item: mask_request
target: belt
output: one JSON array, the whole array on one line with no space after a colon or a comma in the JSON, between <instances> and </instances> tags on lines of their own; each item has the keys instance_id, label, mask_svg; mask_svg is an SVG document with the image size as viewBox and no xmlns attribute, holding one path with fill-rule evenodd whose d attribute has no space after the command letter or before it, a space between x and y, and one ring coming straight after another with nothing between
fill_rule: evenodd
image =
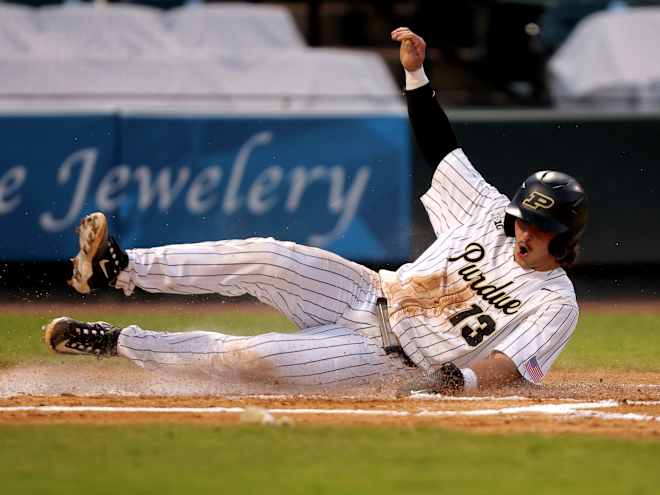
<instances>
[{"instance_id":1,"label":"belt","mask_svg":"<svg viewBox=\"0 0 660 495\"><path fill-rule=\"evenodd\" d=\"M383 348L386 354L399 354L407 366L416 366L405 353L397 337L392 330L389 321L389 315L387 307L387 299L384 297L378 297L376 302L377 308L377 313L381 337L382 338Z\"/></svg>"}]
</instances>

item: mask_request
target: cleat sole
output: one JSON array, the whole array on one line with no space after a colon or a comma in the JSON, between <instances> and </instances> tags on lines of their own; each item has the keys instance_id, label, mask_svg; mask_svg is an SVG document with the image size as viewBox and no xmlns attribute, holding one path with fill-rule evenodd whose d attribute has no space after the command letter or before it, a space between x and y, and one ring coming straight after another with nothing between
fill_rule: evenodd
<instances>
[{"instance_id":1,"label":"cleat sole","mask_svg":"<svg viewBox=\"0 0 660 495\"><path fill-rule=\"evenodd\" d=\"M93 259L102 243L107 239L107 220L104 214L100 212L96 212L84 217L76 229L79 239L79 244L80 250L73 263L73 276L67 283L82 294L87 294L92 291L87 282L91 278L93 271L92 265Z\"/></svg>"},{"instance_id":2,"label":"cleat sole","mask_svg":"<svg viewBox=\"0 0 660 495\"><path fill-rule=\"evenodd\" d=\"M71 320L67 317L60 317L53 320L49 323L42 326L43 336L43 340L46 345L52 350L56 352L60 352L57 347L58 343L54 342L57 336L57 331L58 323L65 320Z\"/></svg>"}]
</instances>

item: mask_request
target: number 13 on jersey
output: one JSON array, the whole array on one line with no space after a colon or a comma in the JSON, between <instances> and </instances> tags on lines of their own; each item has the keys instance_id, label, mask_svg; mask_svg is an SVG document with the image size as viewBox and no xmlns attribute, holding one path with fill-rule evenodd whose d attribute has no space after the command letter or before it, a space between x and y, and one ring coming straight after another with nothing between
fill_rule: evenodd
<instances>
[{"instance_id":1,"label":"number 13 on jersey","mask_svg":"<svg viewBox=\"0 0 660 495\"><path fill-rule=\"evenodd\" d=\"M478 315L476 319L476 323L469 322L462 327L461 334L469 346L475 347L483 341L484 337L492 334L496 328L496 323L489 315L485 314L483 308L473 303L470 308L456 313L449 318L450 323L455 326L472 316Z\"/></svg>"}]
</instances>

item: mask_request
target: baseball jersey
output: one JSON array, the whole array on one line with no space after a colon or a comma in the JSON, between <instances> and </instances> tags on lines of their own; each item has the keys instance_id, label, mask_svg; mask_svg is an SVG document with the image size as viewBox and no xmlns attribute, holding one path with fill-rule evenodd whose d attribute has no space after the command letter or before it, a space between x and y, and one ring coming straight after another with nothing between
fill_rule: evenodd
<instances>
[{"instance_id":1,"label":"baseball jersey","mask_svg":"<svg viewBox=\"0 0 660 495\"><path fill-rule=\"evenodd\" d=\"M578 319L578 308L572 283L561 267L546 272L523 268L514 259L514 239L505 235L503 224L508 198L487 182L472 165L461 149L455 149L442 160L435 170L431 186L421 198L438 239L413 262L402 266L395 272L384 270L379 271L383 293L388 299L391 326L406 353L414 363L423 368L433 368L450 361L463 368L497 350L511 358L524 378L534 383L540 382L573 333Z\"/></svg>"}]
</instances>

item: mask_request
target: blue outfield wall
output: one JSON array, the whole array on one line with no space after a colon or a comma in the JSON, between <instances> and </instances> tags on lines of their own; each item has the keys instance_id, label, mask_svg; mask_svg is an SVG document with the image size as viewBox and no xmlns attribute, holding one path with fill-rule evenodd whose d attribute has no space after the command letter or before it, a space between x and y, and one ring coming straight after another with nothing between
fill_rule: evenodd
<instances>
[{"instance_id":1,"label":"blue outfield wall","mask_svg":"<svg viewBox=\"0 0 660 495\"><path fill-rule=\"evenodd\" d=\"M0 117L3 144L0 160L0 260L65 260L79 250L73 231L82 215L102 209L110 219L110 231L128 248L232 238L266 236L319 246L355 260L366 262L398 262L410 256L411 153L409 128L405 117L246 118L162 117L107 114L103 115L41 115Z\"/></svg>"}]
</instances>

